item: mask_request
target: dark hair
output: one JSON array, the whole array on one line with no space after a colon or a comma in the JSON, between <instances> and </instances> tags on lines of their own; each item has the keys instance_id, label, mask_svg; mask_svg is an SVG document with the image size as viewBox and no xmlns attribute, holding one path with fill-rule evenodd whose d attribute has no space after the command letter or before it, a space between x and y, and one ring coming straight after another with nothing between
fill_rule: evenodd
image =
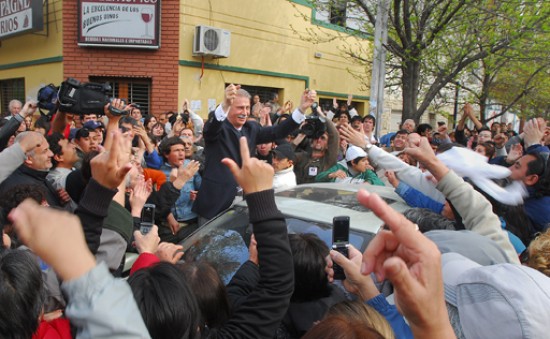
<instances>
[{"instance_id":1,"label":"dark hair","mask_svg":"<svg viewBox=\"0 0 550 339\"><path fill-rule=\"evenodd\" d=\"M488 142L484 142L477 145L479 145L485 148L485 153L488 159L492 159L494 157L495 153L495 146L494 142L490 142L490 141Z\"/></svg>"},{"instance_id":2,"label":"dark hair","mask_svg":"<svg viewBox=\"0 0 550 339\"><path fill-rule=\"evenodd\" d=\"M124 124L130 124L133 126L137 126L138 124L138 123L133 117L129 116L123 116L119 121L119 127L121 127L123 123Z\"/></svg>"},{"instance_id":3,"label":"dark hair","mask_svg":"<svg viewBox=\"0 0 550 339\"><path fill-rule=\"evenodd\" d=\"M345 317L339 316L329 316L309 330L301 339L380 339L385 339L379 332L372 328L365 325L365 323L346 319Z\"/></svg>"},{"instance_id":4,"label":"dark hair","mask_svg":"<svg viewBox=\"0 0 550 339\"><path fill-rule=\"evenodd\" d=\"M40 204L46 199L46 192L44 187L40 185L36 184L21 184L14 187L4 192L0 201L0 205L2 208L2 212L5 218L10 213L12 209L16 207L27 198L31 198Z\"/></svg>"},{"instance_id":5,"label":"dark hair","mask_svg":"<svg viewBox=\"0 0 550 339\"><path fill-rule=\"evenodd\" d=\"M325 270L326 262L325 258L329 254L329 250L327 246L317 235L309 233L301 234L289 234L289 239L291 251L293 256L295 279L295 286L291 301L296 302L303 302L318 299L330 295L330 288Z\"/></svg>"},{"instance_id":6,"label":"dark hair","mask_svg":"<svg viewBox=\"0 0 550 339\"><path fill-rule=\"evenodd\" d=\"M400 129L402 130L397 131L395 135L407 135L410 133L406 130L404 129Z\"/></svg>"},{"instance_id":7,"label":"dark hair","mask_svg":"<svg viewBox=\"0 0 550 339\"><path fill-rule=\"evenodd\" d=\"M416 132L422 136L424 132L426 132L429 128L429 130L433 130L432 126L430 124L424 123L417 126Z\"/></svg>"},{"instance_id":8,"label":"dark hair","mask_svg":"<svg viewBox=\"0 0 550 339\"><path fill-rule=\"evenodd\" d=\"M411 208L403 213L406 218L412 222L418 224L419 230L423 233L433 230L455 230L456 228L454 222L431 210L426 208Z\"/></svg>"},{"instance_id":9,"label":"dark hair","mask_svg":"<svg viewBox=\"0 0 550 339\"><path fill-rule=\"evenodd\" d=\"M351 116L348 111L341 111L337 113L335 117L339 120L342 115L346 115L348 119L348 121L351 121Z\"/></svg>"},{"instance_id":10,"label":"dark hair","mask_svg":"<svg viewBox=\"0 0 550 339\"><path fill-rule=\"evenodd\" d=\"M163 124L159 122L157 122L151 129L151 134L153 130L158 126L162 127L163 131L163 136L162 134L161 139L165 137L166 135L166 129L164 125L165 124Z\"/></svg>"},{"instance_id":11,"label":"dark hair","mask_svg":"<svg viewBox=\"0 0 550 339\"><path fill-rule=\"evenodd\" d=\"M479 133L483 131L488 131L492 133L492 131L486 126L482 126L482 127L478 129L476 127L476 129L478 132Z\"/></svg>"},{"instance_id":12,"label":"dark hair","mask_svg":"<svg viewBox=\"0 0 550 339\"><path fill-rule=\"evenodd\" d=\"M171 147L175 145L183 145L184 147L184 142L178 137L171 137L169 138L168 138L163 141L162 142L159 147L160 152L165 159L167 155L171 153Z\"/></svg>"},{"instance_id":13,"label":"dark hair","mask_svg":"<svg viewBox=\"0 0 550 339\"><path fill-rule=\"evenodd\" d=\"M365 157L358 157L354 159L346 162L348 167L349 168L350 168L354 165L358 164L362 159L367 158Z\"/></svg>"},{"instance_id":14,"label":"dark hair","mask_svg":"<svg viewBox=\"0 0 550 339\"><path fill-rule=\"evenodd\" d=\"M57 155L62 155L62 148L59 144L59 141L67 139L61 133L57 132L55 132L50 135L46 136L46 139L49 145L49 149L53 152L54 156ZM57 167L58 163L55 159L55 157L52 157L51 160L53 167L51 168L53 168Z\"/></svg>"},{"instance_id":15,"label":"dark hair","mask_svg":"<svg viewBox=\"0 0 550 339\"><path fill-rule=\"evenodd\" d=\"M534 185L535 189L535 197L539 198L550 194L550 164L549 153L545 152L528 152L527 154L534 156L536 159L532 160L527 164L527 168L526 175L530 175L535 174L539 176L538 182Z\"/></svg>"},{"instance_id":16,"label":"dark hair","mask_svg":"<svg viewBox=\"0 0 550 339\"><path fill-rule=\"evenodd\" d=\"M0 338L12 339L31 338L38 328L38 321L44 304L45 294L41 272L36 260L29 252L22 250L3 250L0 254Z\"/></svg>"},{"instance_id":17,"label":"dark hair","mask_svg":"<svg viewBox=\"0 0 550 339\"><path fill-rule=\"evenodd\" d=\"M5 224L9 224L8 220L8 216L12 209L17 207L22 202L29 197L34 200L40 205L46 198L46 192L43 186L36 184L21 184L5 191L0 200L1 212L0 222L1 220L0 231L4 229ZM12 238L12 248L18 247L20 245L16 234L10 230L6 229L6 233ZM3 247L3 238L0 242L0 248Z\"/></svg>"},{"instance_id":18,"label":"dark hair","mask_svg":"<svg viewBox=\"0 0 550 339\"><path fill-rule=\"evenodd\" d=\"M144 120L144 122L143 126L147 129L147 127L152 118L158 119L156 117L152 115L148 115Z\"/></svg>"},{"instance_id":19,"label":"dark hair","mask_svg":"<svg viewBox=\"0 0 550 339\"><path fill-rule=\"evenodd\" d=\"M48 117L46 116L41 115L40 118L37 119L34 124L34 128L43 128L46 132L47 133L50 129L50 124L48 120Z\"/></svg>"},{"instance_id":20,"label":"dark hair","mask_svg":"<svg viewBox=\"0 0 550 339\"><path fill-rule=\"evenodd\" d=\"M230 316L230 308L226 288L215 268L206 261L197 261L176 265L182 271L189 286L193 292L198 303L204 323L209 329L218 328L227 322Z\"/></svg>"},{"instance_id":21,"label":"dark hair","mask_svg":"<svg viewBox=\"0 0 550 339\"><path fill-rule=\"evenodd\" d=\"M364 122L369 119L373 121L373 125L376 125L376 118L373 116L369 114L367 115L366 115L362 118L362 122Z\"/></svg>"},{"instance_id":22,"label":"dark hair","mask_svg":"<svg viewBox=\"0 0 550 339\"><path fill-rule=\"evenodd\" d=\"M139 270L129 277L128 282L132 290L134 297L150 335L154 339L165 339L200 338L200 311L193 293L186 281L184 274L173 264L162 262L153 266Z\"/></svg>"}]
</instances>

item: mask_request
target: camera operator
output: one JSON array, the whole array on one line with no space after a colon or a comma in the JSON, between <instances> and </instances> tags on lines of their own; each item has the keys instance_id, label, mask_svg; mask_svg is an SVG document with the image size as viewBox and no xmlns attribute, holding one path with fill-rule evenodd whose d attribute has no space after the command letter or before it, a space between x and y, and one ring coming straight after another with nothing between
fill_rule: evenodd
<instances>
[{"instance_id":1,"label":"camera operator","mask_svg":"<svg viewBox=\"0 0 550 339\"><path fill-rule=\"evenodd\" d=\"M306 122L300 130L298 135L292 142L296 147L296 160L294 168L298 184L315 182L315 177L320 173L327 170L337 162L337 158L339 142L339 138L337 130L335 126L324 114L318 105L315 104L311 106L317 114L314 113L306 118ZM299 146L305 140L305 149L301 150Z\"/></svg>"}]
</instances>

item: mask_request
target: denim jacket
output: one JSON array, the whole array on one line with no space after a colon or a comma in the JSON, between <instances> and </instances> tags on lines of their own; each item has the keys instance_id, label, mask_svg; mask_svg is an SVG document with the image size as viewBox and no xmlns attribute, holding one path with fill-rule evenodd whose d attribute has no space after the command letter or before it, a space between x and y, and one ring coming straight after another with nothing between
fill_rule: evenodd
<instances>
[{"instance_id":1,"label":"denim jacket","mask_svg":"<svg viewBox=\"0 0 550 339\"><path fill-rule=\"evenodd\" d=\"M192 178L185 183L180 192L180 196L172 207L171 211L174 217L178 221L184 221L192 219L197 217L197 214L191 211L194 201L190 201L190 192L193 191L199 190L202 182L202 179L198 172L192 177ZM166 176L168 180L169 179L172 168L168 163L164 163L160 168ZM186 165L191 161L187 158L184 162L184 165Z\"/></svg>"}]
</instances>

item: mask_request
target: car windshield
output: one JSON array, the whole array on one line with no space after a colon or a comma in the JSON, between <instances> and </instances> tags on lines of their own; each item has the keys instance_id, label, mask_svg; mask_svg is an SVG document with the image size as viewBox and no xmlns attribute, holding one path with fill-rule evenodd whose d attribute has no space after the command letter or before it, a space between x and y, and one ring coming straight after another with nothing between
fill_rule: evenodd
<instances>
[{"instance_id":1,"label":"car windshield","mask_svg":"<svg viewBox=\"0 0 550 339\"><path fill-rule=\"evenodd\" d=\"M248 248L252 231L246 207L235 206L200 229L182 243L185 252L183 260L188 261L206 260L216 268L223 281L227 284L241 265L248 260L249 255ZM288 217L286 220L289 233L314 233L330 247L332 240L332 225ZM363 251L373 236L371 233L363 232L351 229L350 234L350 243Z\"/></svg>"}]
</instances>

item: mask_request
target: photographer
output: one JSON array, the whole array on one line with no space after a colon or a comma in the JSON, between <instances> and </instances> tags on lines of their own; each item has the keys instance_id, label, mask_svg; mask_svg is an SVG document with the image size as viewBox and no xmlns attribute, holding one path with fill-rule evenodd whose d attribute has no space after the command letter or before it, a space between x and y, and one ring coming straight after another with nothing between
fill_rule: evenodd
<instances>
[{"instance_id":1,"label":"photographer","mask_svg":"<svg viewBox=\"0 0 550 339\"><path fill-rule=\"evenodd\" d=\"M296 147L296 160L294 168L298 184L315 182L315 178L318 174L327 170L337 162L339 139L338 132L332 121L328 120L320 108L316 105L315 109L318 115L312 115L307 118L306 123L302 127L298 135L292 142ZM306 139L306 148L300 152L298 146Z\"/></svg>"}]
</instances>

